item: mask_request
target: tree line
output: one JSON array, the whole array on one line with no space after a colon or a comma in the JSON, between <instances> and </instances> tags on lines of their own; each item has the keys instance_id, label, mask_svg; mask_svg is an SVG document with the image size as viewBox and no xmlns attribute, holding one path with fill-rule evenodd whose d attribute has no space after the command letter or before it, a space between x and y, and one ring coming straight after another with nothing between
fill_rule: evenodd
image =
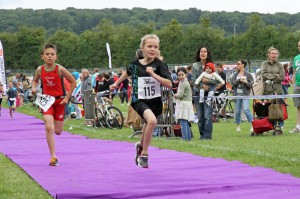
<instances>
[{"instance_id":1,"label":"tree line","mask_svg":"<svg viewBox=\"0 0 300 199\"><path fill-rule=\"evenodd\" d=\"M183 10L173 10L151 9L140 8L126 9L121 9L115 8L95 10L91 9L77 9L70 7L64 10L44 9L39 10L27 9L18 9L10 10L0 9L0 32L17 32L22 26L33 27L44 27L48 35L51 35L58 30L63 30L73 32L79 34L87 30L94 28L103 19L109 19L116 25L124 24L131 25L135 27L141 24L152 24L156 29L160 29L163 27L173 19L175 19L181 24L185 25L198 24L200 19L205 17L210 18L211 26L215 28L219 28L225 31L225 35L228 36L232 35L235 24L236 26L236 33L245 33L248 29L247 18L254 13L230 12L223 11L219 12L214 12L204 11L194 8ZM281 13L271 14L265 14L257 13L267 25L283 25L289 28L292 32L299 31L300 27L299 19L300 17L300 12L296 14Z\"/></svg>"},{"instance_id":2,"label":"tree line","mask_svg":"<svg viewBox=\"0 0 300 199\"><path fill-rule=\"evenodd\" d=\"M212 23L215 19L211 16L202 14L197 23L182 23L174 17L164 24L149 22L145 19L140 23L123 23L124 17L118 8L109 10L114 13L120 18L118 24L111 19L103 18L97 25L89 27L81 32L72 30L76 24L70 23L74 26L57 27L52 33L49 27L20 26L14 31L0 31L0 39L4 47L5 62L7 68L16 69L33 69L42 63L40 57L41 50L43 45L48 42L55 44L58 49L58 63L70 68L81 68L108 67L108 57L106 49L106 43L110 43L113 67L124 67L135 57L135 51L139 48L140 38L144 35L150 33L157 34L160 38L160 48L166 63L171 64L178 64L194 62L195 53L200 46L207 46L212 52L214 60L235 60L242 58L249 60L266 59L267 50L271 45L278 49L281 53L280 58L291 59L298 53L297 44L300 38L300 32L281 24L276 25L267 23L259 13L253 13L245 18L244 22L248 28L243 32L236 31L235 34L229 35L226 30L216 26ZM43 19L45 21L52 19L46 13ZM68 20L68 17L57 16L59 20ZM76 14L73 9L66 9L71 13ZM48 9L47 12L54 13L55 10ZM3 23L8 23L1 20L0 27L3 27ZM89 26L89 20L82 20ZM135 8L130 12L136 12ZM36 18L37 22L42 18ZM0 17L3 17L1 10ZM189 9L190 13L194 9ZM24 18L25 21L29 19Z\"/></svg>"}]
</instances>

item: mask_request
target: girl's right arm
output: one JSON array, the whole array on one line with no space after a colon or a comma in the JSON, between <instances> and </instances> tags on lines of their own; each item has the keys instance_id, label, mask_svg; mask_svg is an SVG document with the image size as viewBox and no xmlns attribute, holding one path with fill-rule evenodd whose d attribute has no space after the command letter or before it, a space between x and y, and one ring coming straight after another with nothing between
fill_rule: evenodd
<instances>
[{"instance_id":1,"label":"girl's right arm","mask_svg":"<svg viewBox=\"0 0 300 199\"><path fill-rule=\"evenodd\" d=\"M115 82L113 83L115 84L110 85L110 89L112 90L118 88L119 84L129 77L127 73L127 71L123 72L120 78Z\"/></svg>"}]
</instances>

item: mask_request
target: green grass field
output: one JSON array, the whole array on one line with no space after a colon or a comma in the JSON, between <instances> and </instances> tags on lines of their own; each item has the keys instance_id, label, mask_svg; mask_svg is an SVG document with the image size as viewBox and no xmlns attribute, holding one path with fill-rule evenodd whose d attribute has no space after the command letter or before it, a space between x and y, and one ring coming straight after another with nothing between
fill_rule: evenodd
<instances>
[{"instance_id":1,"label":"green grass field","mask_svg":"<svg viewBox=\"0 0 300 199\"><path fill-rule=\"evenodd\" d=\"M284 131L283 135L273 136L272 133L265 133L264 135L251 137L249 130L251 124L244 122L241 125L242 132L236 132L236 126L233 119L226 121L221 121L218 123L214 123L213 140L207 141L199 141L199 132L195 123L192 126L194 137L192 141L188 142L176 138L158 137L153 139L151 145L161 148L187 152L202 156L206 156L225 159L230 161L235 160L243 162L250 165L271 168L279 172L292 174L293 176L300 177L300 171L299 167L300 163L300 147L299 143L300 139L300 134L290 134L287 132L295 126L296 110L293 106L292 99L287 102L292 106L288 106L289 119L285 121ZM21 169L2 154L0 154L0 198L51 198L48 194ZM85 121L83 120L67 120L65 124L65 131L86 136L92 138L107 140L115 140L133 142L139 141L139 137L129 138L134 130L125 127L120 130L114 130L80 126ZM16 111L41 118L41 114L36 111L38 110L30 105L26 105L17 109ZM114 105L121 109L125 116L127 115L127 106L120 106L119 99L114 99Z\"/></svg>"}]
</instances>

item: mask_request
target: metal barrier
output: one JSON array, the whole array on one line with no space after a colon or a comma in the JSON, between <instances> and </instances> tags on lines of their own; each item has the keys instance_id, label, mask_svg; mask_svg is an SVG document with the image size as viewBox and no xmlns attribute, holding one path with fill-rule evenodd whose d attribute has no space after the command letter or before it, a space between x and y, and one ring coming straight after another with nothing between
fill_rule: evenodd
<instances>
[{"instance_id":1,"label":"metal barrier","mask_svg":"<svg viewBox=\"0 0 300 199\"><path fill-rule=\"evenodd\" d=\"M158 122L156 127L158 127L162 129L162 133L163 132L169 137L173 137L175 136L174 131L174 120L175 122L174 115L174 110L173 93L172 89L167 89L169 88L162 87L162 91L161 98L162 96L163 108L162 113L159 117L158 115L157 122ZM131 138L142 133L142 132L143 131L139 130L134 132L133 133L130 137Z\"/></svg>"},{"instance_id":2,"label":"metal barrier","mask_svg":"<svg viewBox=\"0 0 300 199\"><path fill-rule=\"evenodd\" d=\"M88 90L85 90L84 93L84 99L83 104L85 112L85 116L84 114L85 119L85 123L81 125L89 125L96 126L94 125L95 123L95 100L94 96L93 91L92 89Z\"/></svg>"}]
</instances>

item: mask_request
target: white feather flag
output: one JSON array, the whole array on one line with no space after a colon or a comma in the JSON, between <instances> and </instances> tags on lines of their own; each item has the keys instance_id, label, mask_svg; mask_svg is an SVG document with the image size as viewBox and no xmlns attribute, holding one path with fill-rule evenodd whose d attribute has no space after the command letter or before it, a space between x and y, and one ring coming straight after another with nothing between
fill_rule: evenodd
<instances>
[{"instance_id":1,"label":"white feather flag","mask_svg":"<svg viewBox=\"0 0 300 199\"><path fill-rule=\"evenodd\" d=\"M0 81L3 86L5 92L7 87L6 82L6 74L4 62L4 53L2 43L0 40Z\"/></svg>"},{"instance_id":2,"label":"white feather flag","mask_svg":"<svg viewBox=\"0 0 300 199\"><path fill-rule=\"evenodd\" d=\"M109 44L110 43L106 43L106 46L109 60L109 67L111 70L112 66L111 56L111 52Z\"/></svg>"}]
</instances>

